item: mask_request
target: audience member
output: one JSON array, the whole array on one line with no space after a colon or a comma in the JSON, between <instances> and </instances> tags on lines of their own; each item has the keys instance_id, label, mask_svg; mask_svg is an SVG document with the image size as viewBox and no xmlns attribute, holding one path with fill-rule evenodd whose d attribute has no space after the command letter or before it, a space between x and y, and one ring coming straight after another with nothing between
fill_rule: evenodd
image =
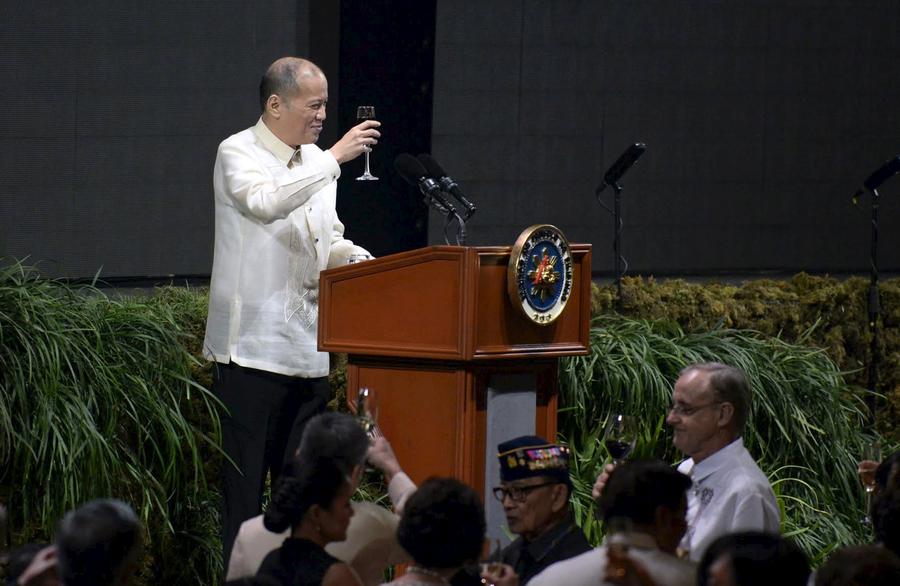
<instances>
[{"instance_id":1,"label":"audience member","mask_svg":"<svg viewBox=\"0 0 900 586\"><path fill-rule=\"evenodd\" d=\"M415 485L403 471L388 441L378 437L370 447L368 438L359 423L349 415L337 413L327 413L314 417L307 425L297 456L301 462L319 457L332 459L346 475L352 478L358 477L362 463L367 454L370 462L385 473L390 497L398 513L402 511L403 503L415 489ZM328 553L350 565L367 586L380 584L385 566L409 561L409 557L397 543L395 531L400 517L383 507L369 502L350 502L354 512L344 541L331 543L325 548ZM263 515L243 522L236 538L228 565L227 579L232 580L256 574L265 556L271 551L279 547L290 534L290 528L278 534L267 530L263 523Z\"/></svg>"},{"instance_id":2,"label":"audience member","mask_svg":"<svg viewBox=\"0 0 900 586\"><path fill-rule=\"evenodd\" d=\"M719 363L704 363L689 366L682 371L675 385L667 422L674 429L673 444L689 457L677 469L691 477L694 484L688 496L688 528L680 548L694 561L699 560L707 546L719 536L738 531L755 531L778 532L780 528L779 508L768 480L744 446L742 437L751 409L750 386L744 374L736 368ZM595 498L600 495L609 476L610 466L598 478L593 491Z\"/></svg>"},{"instance_id":3,"label":"audience member","mask_svg":"<svg viewBox=\"0 0 900 586\"><path fill-rule=\"evenodd\" d=\"M430 478L409 498L397 530L399 542L413 558L413 562L402 577L390 582L391 585L401 585L448 584L450 579L463 565L476 562L482 550L485 532L484 511L479 497L473 489L453 478Z\"/></svg>"},{"instance_id":4,"label":"audience member","mask_svg":"<svg viewBox=\"0 0 900 586\"><path fill-rule=\"evenodd\" d=\"M871 514L876 542L900 556L900 484L892 482L880 491L874 499Z\"/></svg>"},{"instance_id":5,"label":"audience member","mask_svg":"<svg viewBox=\"0 0 900 586\"><path fill-rule=\"evenodd\" d=\"M761 532L742 532L720 536L706 550L698 568L698 586L755 586L767 584L776 584L780 586L806 586L810 573L810 566L806 555L793 543L777 534Z\"/></svg>"},{"instance_id":6,"label":"audience member","mask_svg":"<svg viewBox=\"0 0 900 586\"><path fill-rule=\"evenodd\" d=\"M59 526L55 541L60 579L65 586L116 586L128 584L137 566L142 543L142 531L140 522L132 509L124 502L113 499L97 499L89 502L66 514Z\"/></svg>"},{"instance_id":7,"label":"audience member","mask_svg":"<svg viewBox=\"0 0 900 586\"><path fill-rule=\"evenodd\" d=\"M836 551L816 573L815 580L815 586L897 586L900 582L900 558L888 549L872 545L846 547Z\"/></svg>"},{"instance_id":8,"label":"audience member","mask_svg":"<svg viewBox=\"0 0 900 586\"><path fill-rule=\"evenodd\" d=\"M316 458L302 461L297 459L285 468L272 494L272 498L264 517L264 524L268 530L279 533L289 527L293 530L281 547L269 553L262 562L257 576L270 576L283 586L358 586L362 583L350 566L327 553L324 548L329 543L344 540L353 511L350 500L355 484L332 459Z\"/></svg>"},{"instance_id":9,"label":"audience member","mask_svg":"<svg viewBox=\"0 0 900 586\"><path fill-rule=\"evenodd\" d=\"M695 574L694 565L675 556L676 549L686 529L687 491L692 483L688 477L662 462L646 461L635 461L622 464L611 475L599 502L600 514L608 529L614 522L626 521L631 530L616 537L616 547L624 550L645 569L651 579L658 583L676 586L688 586L694 584ZM612 548L608 539L607 544L567 560L551 565L531 580L530 586L550 586L562 584L574 586L603 584L607 568L607 556Z\"/></svg>"},{"instance_id":10,"label":"audience member","mask_svg":"<svg viewBox=\"0 0 900 586\"><path fill-rule=\"evenodd\" d=\"M56 550L47 544L37 543L28 543L12 549L5 554L5 579L4 584L7 586L16 586L19 580L35 559L39 553L49 548ZM58 577L54 568L52 575L48 575L44 581L35 580L31 578L30 584L34 585L43 584L58 584Z\"/></svg>"},{"instance_id":11,"label":"audience member","mask_svg":"<svg viewBox=\"0 0 900 586\"><path fill-rule=\"evenodd\" d=\"M501 482L494 490L494 495L502 503L510 531L519 537L499 553L499 562L509 565L518 577L521 584L526 584L535 576L550 565L592 550L590 545L577 525L570 509L569 499L572 487L568 467L569 450L537 436L521 436L498 445Z\"/></svg>"}]
</instances>

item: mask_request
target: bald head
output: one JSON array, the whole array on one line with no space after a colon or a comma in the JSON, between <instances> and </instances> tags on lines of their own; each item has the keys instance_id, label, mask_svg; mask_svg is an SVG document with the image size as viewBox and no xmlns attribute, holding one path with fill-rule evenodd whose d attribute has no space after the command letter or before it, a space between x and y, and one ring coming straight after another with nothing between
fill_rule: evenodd
<instances>
[{"instance_id":1,"label":"bald head","mask_svg":"<svg viewBox=\"0 0 900 586\"><path fill-rule=\"evenodd\" d=\"M266 104L271 96L276 95L286 100L296 97L300 93L305 80L318 79L324 79L324 74L320 68L310 61L296 57L283 57L270 64L260 82L260 104L262 113L266 111Z\"/></svg>"}]
</instances>

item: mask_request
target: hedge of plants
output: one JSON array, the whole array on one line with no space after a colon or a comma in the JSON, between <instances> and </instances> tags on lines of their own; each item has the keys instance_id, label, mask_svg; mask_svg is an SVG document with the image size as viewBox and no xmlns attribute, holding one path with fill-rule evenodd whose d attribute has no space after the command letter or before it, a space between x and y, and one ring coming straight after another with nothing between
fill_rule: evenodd
<instances>
[{"instance_id":1,"label":"hedge of plants","mask_svg":"<svg viewBox=\"0 0 900 586\"><path fill-rule=\"evenodd\" d=\"M218 404L208 391L209 367L199 358L207 306L206 290L166 287L148 296L118 296L44 279L30 269L15 265L0 271L0 498L9 507L15 543L48 539L61 513L92 497L115 495L132 503L146 522L149 545L142 575L143 583L218 584L221 576L217 476L224 463L219 449ZM757 401L748 443L772 478L785 514L785 528L818 560L840 543L862 540L861 495L853 470L854 459L867 435L861 401L869 348L864 302L866 283L863 279L840 280L800 275L789 281L753 281L741 286L627 279L617 308L612 287L594 287L592 302L597 321L592 332L593 356L565 360L561 369L560 435L574 448L577 491L576 506L587 532L596 539L600 529L592 522L588 483L607 457L599 442L610 411L626 409L639 413L645 425L637 453L675 460L662 419L673 379L684 363L715 358L741 365L752 375ZM882 365L879 389L887 396L880 404L878 427L891 443L897 440L896 416L900 385L900 279L883 282ZM342 395L345 378L340 356L331 377L337 393ZM371 486L366 498L378 497Z\"/></svg>"}]
</instances>

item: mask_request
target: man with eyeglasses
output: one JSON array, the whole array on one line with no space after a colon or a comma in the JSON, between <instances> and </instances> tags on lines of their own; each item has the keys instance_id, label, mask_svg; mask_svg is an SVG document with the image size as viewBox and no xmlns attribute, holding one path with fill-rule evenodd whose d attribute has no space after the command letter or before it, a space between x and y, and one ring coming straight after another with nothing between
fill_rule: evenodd
<instances>
[{"instance_id":1,"label":"man with eyeglasses","mask_svg":"<svg viewBox=\"0 0 900 586\"><path fill-rule=\"evenodd\" d=\"M589 551L591 547L570 511L569 499L572 487L568 467L569 450L537 436L521 436L498 445L501 484L492 491L503 506L509 531L518 535L516 540L500 552L499 561L510 566L518 576L520 584L525 584L549 565Z\"/></svg>"},{"instance_id":2,"label":"man with eyeglasses","mask_svg":"<svg viewBox=\"0 0 900 586\"><path fill-rule=\"evenodd\" d=\"M779 532L780 516L774 493L767 479L743 444L742 436L750 413L750 386L745 375L739 369L720 363L702 363L685 367L675 383L672 400L666 421L673 430L673 444L689 457L678 465L678 471L690 476L694 484L688 494L687 531L680 545L681 552L697 562L709 544L721 535L748 530ZM598 498L609 475L604 471L594 486L593 497Z\"/></svg>"}]
</instances>

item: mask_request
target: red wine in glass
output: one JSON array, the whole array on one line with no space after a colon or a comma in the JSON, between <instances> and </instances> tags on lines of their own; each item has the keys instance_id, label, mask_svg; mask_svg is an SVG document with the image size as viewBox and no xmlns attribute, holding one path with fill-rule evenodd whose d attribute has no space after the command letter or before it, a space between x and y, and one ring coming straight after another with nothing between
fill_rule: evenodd
<instances>
[{"instance_id":1,"label":"red wine in glass","mask_svg":"<svg viewBox=\"0 0 900 586\"><path fill-rule=\"evenodd\" d=\"M374 106L358 106L357 111L357 124L358 124L366 120L375 119L375 111ZM376 176L372 175L370 171L369 150L367 150L364 155L365 159L365 166L364 173L355 179L359 181L374 180L379 180Z\"/></svg>"},{"instance_id":2,"label":"red wine in glass","mask_svg":"<svg viewBox=\"0 0 900 586\"><path fill-rule=\"evenodd\" d=\"M615 465L617 465L631 454L635 446L637 437L637 421L631 416L620 414L612 414L610 418L605 434L604 443Z\"/></svg>"}]
</instances>

